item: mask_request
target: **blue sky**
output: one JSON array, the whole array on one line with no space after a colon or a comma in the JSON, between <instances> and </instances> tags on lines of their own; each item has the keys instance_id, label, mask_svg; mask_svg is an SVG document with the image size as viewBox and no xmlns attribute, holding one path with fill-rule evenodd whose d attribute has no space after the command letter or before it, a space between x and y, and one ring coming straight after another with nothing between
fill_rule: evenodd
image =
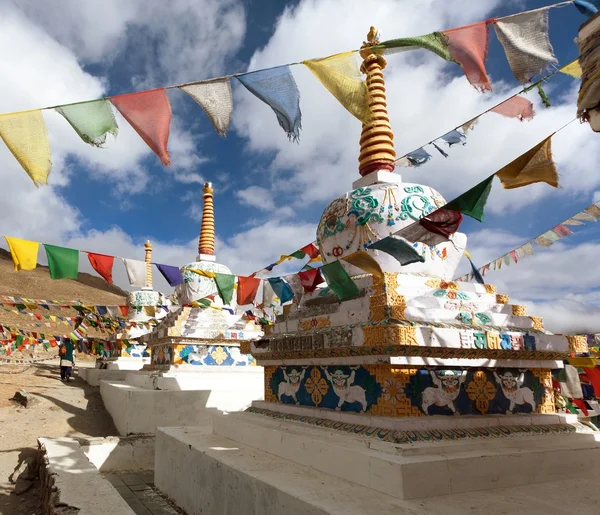
<instances>
[{"instance_id":1,"label":"blue sky","mask_svg":"<svg viewBox=\"0 0 600 515\"><path fill-rule=\"evenodd\" d=\"M55 162L48 187L37 191L5 149L0 149L4 189L0 193L8 214L0 222L0 233L141 260L145 239L154 241L156 261L180 265L195 259L203 181L215 183L219 259L239 274L248 274L313 240L319 217L330 200L350 189L357 176L359 124L302 66L291 68L300 88L303 126L299 145L289 143L270 109L234 81L234 115L226 140L218 137L200 107L179 90L169 90L174 115L170 145L173 165L166 169L121 118L119 137L106 149L87 148L55 112L45 115ZM217 76L328 55L358 47L372 23L380 28L384 39L423 34L547 5L543 1L380 0L368 10L357 0L305 0L298 2L218 0L128 1L107 0L99 10L86 2L52 0L45 2L0 0L0 54L5 67L0 82L0 112L6 112L71 102ZM386 72L389 108L399 156L482 112L521 88L508 68L508 63L492 29L487 67L495 91L481 96L470 86L459 68L423 51L389 56ZM595 171L599 150L593 131L575 121L552 141L562 183L558 191L543 184L506 192L496 182L484 224L467 219L461 230L469 235L469 250L480 265L529 240L600 198L600 179ZM466 146L449 150L449 159L435 154L430 162L419 169L397 169L406 181L428 183L449 200L477 183L574 117L577 81L557 73L545 87L554 107L545 110L534 91L528 94L538 113L534 121L521 123L489 113L469 135ZM555 329L565 330L575 323L592 331L598 323L600 272L591 269L600 246L598 227L585 225L572 236L516 266L488 276L501 289L557 323ZM550 11L550 36L559 63L566 64L578 56L574 39L585 18L572 5ZM117 270L116 280L125 287L124 273ZM158 287L168 292L165 283L158 279Z\"/></svg>"}]
</instances>

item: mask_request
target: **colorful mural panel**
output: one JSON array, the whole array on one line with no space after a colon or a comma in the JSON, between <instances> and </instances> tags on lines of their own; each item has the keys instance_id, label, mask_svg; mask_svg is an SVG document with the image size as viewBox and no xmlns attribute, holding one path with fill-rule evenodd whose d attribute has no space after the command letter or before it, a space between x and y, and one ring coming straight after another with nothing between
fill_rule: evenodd
<instances>
[{"instance_id":1,"label":"colorful mural panel","mask_svg":"<svg viewBox=\"0 0 600 515\"><path fill-rule=\"evenodd\" d=\"M242 354L239 347L235 346L217 346L195 345L175 345L174 363L201 366L256 366L256 361L250 354Z\"/></svg>"}]
</instances>

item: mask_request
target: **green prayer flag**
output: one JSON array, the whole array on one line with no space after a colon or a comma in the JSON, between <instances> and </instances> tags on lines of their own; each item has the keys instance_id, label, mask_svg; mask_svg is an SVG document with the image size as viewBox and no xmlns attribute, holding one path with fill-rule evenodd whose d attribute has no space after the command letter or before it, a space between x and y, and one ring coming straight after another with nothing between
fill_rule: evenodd
<instances>
[{"instance_id":1,"label":"green prayer flag","mask_svg":"<svg viewBox=\"0 0 600 515\"><path fill-rule=\"evenodd\" d=\"M340 300L344 300L359 295L359 289L338 260L320 267L329 288L333 291Z\"/></svg>"},{"instance_id":2,"label":"green prayer flag","mask_svg":"<svg viewBox=\"0 0 600 515\"><path fill-rule=\"evenodd\" d=\"M306 255L303 251L299 250L291 254L289 255L297 259L303 259Z\"/></svg>"},{"instance_id":3,"label":"green prayer flag","mask_svg":"<svg viewBox=\"0 0 600 515\"><path fill-rule=\"evenodd\" d=\"M401 38L382 42L373 49L377 50L383 47L384 51L384 55L390 54L402 51L414 50L416 48L422 48L433 52L445 60L452 62L456 62L452 57L448 48L447 37L443 34L439 32L435 32L427 35L413 37Z\"/></svg>"},{"instance_id":4,"label":"green prayer flag","mask_svg":"<svg viewBox=\"0 0 600 515\"><path fill-rule=\"evenodd\" d=\"M79 250L66 248L45 244L44 245L46 252L50 274L52 279L77 279L78 273Z\"/></svg>"},{"instance_id":5,"label":"green prayer flag","mask_svg":"<svg viewBox=\"0 0 600 515\"><path fill-rule=\"evenodd\" d=\"M488 178L450 202L444 207L447 209L451 209L458 210L465 215L469 216L481 222L484 222L484 208L491 190L494 174Z\"/></svg>"},{"instance_id":6,"label":"green prayer flag","mask_svg":"<svg viewBox=\"0 0 600 515\"><path fill-rule=\"evenodd\" d=\"M56 111L62 115L70 124L84 142L94 146L100 147L105 143L107 134L112 134L116 136L118 132L118 127L110 102L104 99L93 101L61 106L57 107Z\"/></svg>"},{"instance_id":7,"label":"green prayer flag","mask_svg":"<svg viewBox=\"0 0 600 515\"><path fill-rule=\"evenodd\" d=\"M17 335L15 342L17 347L21 345L22 345L23 341L23 336L21 335Z\"/></svg>"},{"instance_id":8,"label":"green prayer flag","mask_svg":"<svg viewBox=\"0 0 600 515\"><path fill-rule=\"evenodd\" d=\"M215 280L217 287L219 295L225 305L229 305L231 302L233 297L233 293L236 276L228 274L221 274L215 273Z\"/></svg>"}]
</instances>

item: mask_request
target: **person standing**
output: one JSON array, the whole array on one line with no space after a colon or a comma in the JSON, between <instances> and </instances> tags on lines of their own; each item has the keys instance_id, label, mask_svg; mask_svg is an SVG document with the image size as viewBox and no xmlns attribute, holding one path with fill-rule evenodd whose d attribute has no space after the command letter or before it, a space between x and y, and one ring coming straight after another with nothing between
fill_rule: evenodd
<instances>
[{"instance_id":1,"label":"person standing","mask_svg":"<svg viewBox=\"0 0 600 515\"><path fill-rule=\"evenodd\" d=\"M71 377L74 364L74 359L75 351L74 344L69 340L61 338L61 343L59 349L61 380L67 382Z\"/></svg>"}]
</instances>

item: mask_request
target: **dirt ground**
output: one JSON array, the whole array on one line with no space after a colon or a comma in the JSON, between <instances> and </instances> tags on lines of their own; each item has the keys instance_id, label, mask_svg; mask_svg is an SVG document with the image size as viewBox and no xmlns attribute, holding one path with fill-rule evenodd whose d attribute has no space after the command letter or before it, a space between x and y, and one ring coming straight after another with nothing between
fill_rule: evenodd
<instances>
[{"instance_id":1,"label":"dirt ground","mask_svg":"<svg viewBox=\"0 0 600 515\"><path fill-rule=\"evenodd\" d=\"M13 493L14 486L9 481L9 477L22 461L30 457L37 457L37 437L80 437L89 436L96 437L118 435L111 418L105 409L98 388L92 387L77 377L66 384L60 381L58 359L26 366L0 366L0 515L38 515L41 511L39 505L39 485L37 480L29 491L18 496ZM21 388L34 395L38 402L31 407L25 408L9 400ZM94 365L79 362L79 366Z\"/></svg>"}]
</instances>

